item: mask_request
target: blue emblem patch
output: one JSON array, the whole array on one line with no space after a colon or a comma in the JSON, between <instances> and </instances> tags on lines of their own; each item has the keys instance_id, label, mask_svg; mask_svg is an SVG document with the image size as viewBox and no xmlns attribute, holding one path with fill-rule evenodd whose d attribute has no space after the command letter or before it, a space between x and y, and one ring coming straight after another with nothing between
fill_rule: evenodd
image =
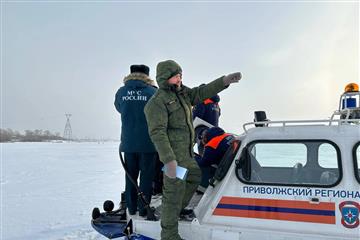
<instances>
[{"instance_id":1,"label":"blue emblem patch","mask_svg":"<svg viewBox=\"0 0 360 240\"><path fill-rule=\"evenodd\" d=\"M349 228L355 228L359 226L359 220L360 204L356 202L352 201L346 201L339 204L339 208L342 216L341 222L344 227Z\"/></svg>"}]
</instances>

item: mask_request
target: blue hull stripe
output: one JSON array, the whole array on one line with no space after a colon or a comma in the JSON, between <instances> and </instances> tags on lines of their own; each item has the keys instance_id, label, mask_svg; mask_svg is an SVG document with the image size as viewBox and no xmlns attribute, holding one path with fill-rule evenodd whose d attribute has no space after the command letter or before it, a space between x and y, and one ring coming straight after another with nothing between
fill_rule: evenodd
<instances>
[{"instance_id":1,"label":"blue hull stripe","mask_svg":"<svg viewBox=\"0 0 360 240\"><path fill-rule=\"evenodd\" d=\"M307 209L287 208L274 207L262 206L253 206L245 205L225 204L219 204L218 203L217 208L226 209L241 210L256 211L277 212L286 213L305 214L314 215L331 216L335 216L335 211L325 210Z\"/></svg>"}]
</instances>

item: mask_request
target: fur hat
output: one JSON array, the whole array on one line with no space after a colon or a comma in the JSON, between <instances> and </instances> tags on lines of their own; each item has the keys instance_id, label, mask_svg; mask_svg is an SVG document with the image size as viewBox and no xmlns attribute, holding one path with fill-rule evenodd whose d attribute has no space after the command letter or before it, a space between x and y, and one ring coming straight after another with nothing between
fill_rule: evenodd
<instances>
[{"instance_id":1,"label":"fur hat","mask_svg":"<svg viewBox=\"0 0 360 240\"><path fill-rule=\"evenodd\" d=\"M149 76L149 72L150 70L148 66L144 65L131 65L130 68L130 73L142 73L147 75L148 76Z\"/></svg>"}]
</instances>

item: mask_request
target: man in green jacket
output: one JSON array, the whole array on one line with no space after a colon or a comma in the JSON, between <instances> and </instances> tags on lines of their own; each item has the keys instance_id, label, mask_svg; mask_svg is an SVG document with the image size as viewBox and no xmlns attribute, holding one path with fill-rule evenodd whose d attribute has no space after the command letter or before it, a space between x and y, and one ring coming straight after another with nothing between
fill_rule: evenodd
<instances>
[{"instance_id":1,"label":"man in green jacket","mask_svg":"<svg viewBox=\"0 0 360 240\"><path fill-rule=\"evenodd\" d=\"M195 139L194 128L192 122L192 106L193 106L215 95L226 88L232 83L237 82L241 79L241 73L238 72L223 76L213 81L208 84L193 88L188 88L182 84L182 68L174 61L169 60L158 63L157 67L157 72L156 79L159 86L158 90L148 102L144 110L148 125L149 132L151 139L159 153L160 159L164 164L164 180L161 219L161 240L181 240L178 230L178 218L181 211L186 207L198 186L201 176L200 170L194 158L193 148ZM176 179L176 168L178 165L189 170L185 180Z\"/></svg>"}]
</instances>

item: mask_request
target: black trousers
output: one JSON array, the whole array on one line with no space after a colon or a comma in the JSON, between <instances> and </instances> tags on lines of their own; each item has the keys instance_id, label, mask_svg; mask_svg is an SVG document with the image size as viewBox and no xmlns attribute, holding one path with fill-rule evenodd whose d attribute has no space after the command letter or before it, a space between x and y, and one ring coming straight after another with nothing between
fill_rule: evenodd
<instances>
[{"instance_id":1,"label":"black trousers","mask_svg":"<svg viewBox=\"0 0 360 240\"><path fill-rule=\"evenodd\" d=\"M129 173L133 180L137 182L140 174L140 183L139 185L140 189L144 194L146 199L150 203L151 199L152 189L152 184L154 177L155 173L156 153L125 153L125 165ZM126 175L125 195L127 207L130 214L135 214L137 210L142 211L144 206L138 200L138 196L135 187Z\"/></svg>"}]
</instances>

